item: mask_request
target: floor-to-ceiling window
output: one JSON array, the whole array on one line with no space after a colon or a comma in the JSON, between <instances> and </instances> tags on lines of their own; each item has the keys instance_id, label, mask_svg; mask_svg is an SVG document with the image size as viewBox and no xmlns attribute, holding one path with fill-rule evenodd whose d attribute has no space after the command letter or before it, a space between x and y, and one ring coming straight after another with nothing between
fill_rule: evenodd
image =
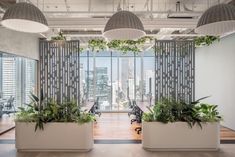
<instances>
[{"instance_id":1,"label":"floor-to-ceiling window","mask_svg":"<svg viewBox=\"0 0 235 157\"><path fill-rule=\"evenodd\" d=\"M36 91L36 61L34 60L29 59L12 55L0 52L0 100L1 106L3 106L7 104L11 99L16 108L30 102L31 101L29 96L31 92L35 93Z\"/></svg>"},{"instance_id":2,"label":"floor-to-ceiling window","mask_svg":"<svg viewBox=\"0 0 235 157\"><path fill-rule=\"evenodd\" d=\"M98 102L101 111L127 111L129 108L129 102L134 100L139 101L149 101L154 99L154 68L155 64L154 53L152 50L140 53L128 53L124 54L119 52L111 51L105 51L97 52L85 51L81 53L80 61L81 73L81 96L83 103L87 100L94 100Z\"/></svg>"}]
</instances>

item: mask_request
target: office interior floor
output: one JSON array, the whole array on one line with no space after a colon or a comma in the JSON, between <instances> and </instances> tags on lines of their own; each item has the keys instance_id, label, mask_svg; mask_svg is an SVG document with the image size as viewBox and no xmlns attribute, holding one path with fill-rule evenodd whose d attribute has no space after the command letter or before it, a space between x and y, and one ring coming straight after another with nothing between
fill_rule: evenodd
<instances>
[{"instance_id":1,"label":"office interior floor","mask_svg":"<svg viewBox=\"0 0 235 157\"><path fill-rule=\"evenodd\" d=\"M153 152L147 151L143 149L140 143L127 143L123 144L111 143L106 144L97 142L94 145L94 149L87 153L69 152L57 153L59 152L17 152L15 148L15 130L13 129L8 132L1 135L0 138L0 157L62 157L107 157L142 157L189 157L235 157L235 144L221 144L219 152ZM142 136L135 133L134 129L140 124L130 124L130 119L126 113L102 113L101 117L97 117L97 123L94 127L94 136L96 140L140 140ZM221 127L221 138L224 140L235 140L235 132L227 128Z\"/></svg>"},{"instance_id":2,"label":"office interior floor","mask_svg":"<svg viewBox=\"0 0 235 157\"><path fill-rule=\"evenodd\" d=\"M141 144L95 144L93 149L89 152L84 153L74 152L17 152L15 149L15 145L13 144L1 144L0 142L0 157L235 157L235 145L228 144L224 144L220 146L220 150L215 152L153 152L142 149Z\"/></svg>"},{"instance_id":3,"label":"office interior floor","mask_svg":"<svg viewBox=\"0 0 235 157\"><path fill-rule=\"evenodd\" d=\"M14 128L15 125L13 117L8 115L2 115L2 117L0 119L0 135L5 133Z\"/></svg>"},{"instance_id":4,"label":"office interior floor","mask_svg":"<svg viewBox=\"0 0 235 157\"><path fill-rule=\"evenodd\" d=\"M98 140L141 140L141 135L137 134L135 130L136 127L141 125L136 123L130 124L130 120L131 118L126 114L128 113L102 113L101 117L97 117L97 122L94 126L94 138ZM221 131L220 135L222 140L226 142L227 141L235 141L235 131L232 130L221 126ZM1 129L2 128L6 128L8 125L11 129L14 123L12 118L8 119L6 117L0 121L0 131ZM0 134L0 139L15 139L15 130L13 129L1 135Z\"/></svg>"}]
</instances>

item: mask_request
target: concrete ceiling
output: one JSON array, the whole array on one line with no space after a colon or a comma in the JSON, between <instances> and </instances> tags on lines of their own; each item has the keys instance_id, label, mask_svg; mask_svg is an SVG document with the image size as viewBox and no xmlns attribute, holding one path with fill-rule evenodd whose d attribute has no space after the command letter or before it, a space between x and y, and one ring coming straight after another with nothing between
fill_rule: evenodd
<instances>
[{"instance_id":1,"label":"concrete ceiling","mask_svg":"<svg viewBox=\"0 0 235 157\"><path fill-rule=\"evenodd\" d=\"M219 3L227 3L231 1L227 0L159 0L17 0L17 2L22 2L27 1L37 6L46 16L51 30L43 34L47 37L55 35L61 30L67 34L70 38L84 38L84 42L91 37L101 37L102 32L107 21L117 10L122 9L134 12L142 21L147 34L159 38L165 39L186 37L191 38L198 35L194 33L193 29L195 28L199 17L207 8ZM0 6L5 9L4 5L9 5L15 3L15 0L0 0Z\"/></svg>"}]
</instances>

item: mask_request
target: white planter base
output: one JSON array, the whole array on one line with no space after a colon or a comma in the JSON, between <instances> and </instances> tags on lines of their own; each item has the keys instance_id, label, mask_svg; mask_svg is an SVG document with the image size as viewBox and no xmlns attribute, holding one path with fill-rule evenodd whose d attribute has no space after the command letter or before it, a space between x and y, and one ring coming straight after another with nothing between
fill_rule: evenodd
<instances>
[{"instance_id":1,"label":"white planter base","mask_svg":"<svg viewBox=\"0 0 235 157\"><path fill-rule=\"evenodd\" d=\"M188 124L184 122L178 122L165 124L158 122L143 122L142 125L142 144L143 148L148 150L155 151L216 151L219 149L220 141L220 137L219 130L220 132L220 127L219 123L206 123L202 124L202 129L197 125L196 125L192 128L190 128Z\"/></svg>"},{"instance_id":2,"label":"white planter base","mask_svg":"<svg viewBox=\"0 0 235 157\"><path fill-rule=\"evenodd\" d=\"M87 123L79 125L80 124L74 123L50 123L44 124L44 130L40 130L38 129L35 133L35 123L30 123L16 122L16 132L15 130L16 138L16 149L19 151L73 151L77 151L82 152L91 150L93 147L94 142L93 137L93 123Z\"/></svg>"}]
</instances>

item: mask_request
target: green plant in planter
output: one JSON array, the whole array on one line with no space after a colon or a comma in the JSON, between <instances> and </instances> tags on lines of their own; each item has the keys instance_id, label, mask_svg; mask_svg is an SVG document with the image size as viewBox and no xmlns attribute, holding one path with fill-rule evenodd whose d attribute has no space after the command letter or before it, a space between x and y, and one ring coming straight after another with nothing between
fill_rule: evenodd
<instances>
[{"instance_id":1,"label":"green plant in planter","mask_svg":"<svg viewBox=\"0 0 235 157\"><path fill-rule=\"evenodd\" d=\"M26 121L27 122L35 122L36 120L37 114L36 114L33 106L28 105L28 107L26 108L20 107L18 108L20 112L17 113L16 116L17 121L22 122Z\"/></svg>"},{"instance_id":2,"label":"green plant in planter","mask_svg":"<svg viewBox=\"0 0 235 157\"><path fill-rule=\"evenodd\" d=\"M202 103L200 104L196 106L195 105L194 112L194 113L198 115L199 116L201 121L204 122L218 122L222 120L222 118L219 114L219 113L217 109L218 106L216 105L214 105Z\"/></svg>"},{"instance_id":3,"label":"green plant in planter","mask_svg":"<svg viewBox=\"0 0 235 157\"><path fill-rule=\"evenodd\" d=\"M39 98L33 94L31 94L32 103L28 104L26 108L19 108L19 112L17 113L16 118L15 120L21 122L34 122L36 123L35 128L35 132L38 128L42 130L44 130L43 126L45 123L52 122L75 122L79 124L86 123L90 122L95 120L95 117L91 114L80 110L80 107L78 107L75 101L67 101L61 104L57 103L54 100L50 99L47 101L43 100L43 97Z\"/></svg>"},{"instance_id":4,"label":"green plant in planter","mask_svg":"<svg viewBox=\"0 0 235 157\"><path fill-rule=\"evenodd\" d=\"M194 42L195 40L195 45L198 46L198 47L207 45L208 46L212 44L213 42L218 41L219 41L220 38L217 36L207 36L209 35L205 36L195 38Z\"/></svg>"},{"instance_id":5,"label":"green plant in planter","mask_svg":"<svg viewBox=\"0 0 235 157\"><path fill-rule=\"evenodd\" d=\"M186 122L188 123L190 127L192 127L196 124L202 127L201 123L204 122L217 122L221 120L221 117L220 117L215 105L201 104L200 103L201 100L206 98L208 97L204 97L196 101L189 103L187 103L183 101L177 101L173 99L170 99L164 98L156 103L156 104L153 108L149 108L150 113L144 113L142 119L145 121L149 122L156 121L164 123L175 122L180 122L178 121Z\"/></svg>"},{"instance_id":6,"label":"green plant in planter","mask_svg":"<svg viewBox=\"0 0 235 157\"><path fill-rule=\"evenodd\" d=\"M164 123L173 122L175 121L175 118L172 111L173 110L173 106L174 100L170 99L167 99L165 98L163 99L156 104L153 109L154 117L154 119L160 121Z\"/></svg>"}]
</instances>

